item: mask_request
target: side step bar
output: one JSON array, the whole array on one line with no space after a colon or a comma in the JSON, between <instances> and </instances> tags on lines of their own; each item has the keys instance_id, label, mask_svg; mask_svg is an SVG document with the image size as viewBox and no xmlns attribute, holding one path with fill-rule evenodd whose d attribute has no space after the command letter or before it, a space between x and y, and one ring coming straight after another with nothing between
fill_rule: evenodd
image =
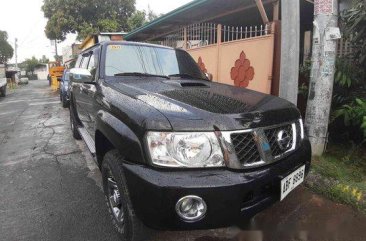
<instances>
[{"instance_id":1,"label":"side step bar","mask_svg":"<svg viewBox=\"0 0 366 241\"><path fill-rule=\"evenodd\" d=\"M79 127L78 130L82 138L85 142L92 155L95 156L96 152L95 145L95 143L93 139L86 130L85 128Z\"/></svg>"}]
</instances>

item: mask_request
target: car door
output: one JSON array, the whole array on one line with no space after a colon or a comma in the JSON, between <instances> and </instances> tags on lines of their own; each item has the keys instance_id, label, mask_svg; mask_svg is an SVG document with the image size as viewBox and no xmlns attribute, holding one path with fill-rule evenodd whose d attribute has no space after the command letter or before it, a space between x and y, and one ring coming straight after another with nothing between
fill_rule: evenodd
<instances>
[{"instance_id":1,"label":"car door","mask_svg":"<svg viewBox=\"0 0 366 241\"><path fill-rule=\"evenodd\" d=\"M86 110L84 102L86 101L83 92L84 85L82 81L80 80L74 80L72 84L72 88L73 100L77 110L78 116L78 117L85 128L85 126L88 120L87 115L87 110ZM88 64L90 59L90 54L88 53L84 53L81 58L80 65L74 66L77 68L82 68L87 69Z\"/></svg>"},{"instance_id":2,"label":"car door","mask_svg":"<svg viewBox=\"0 0 366 241\"><path fill-rule=\"evenodd\" d=\"M81 103L82 107L85 112L85 121L84 126L90 135L94 138L95 132L95 126L96 114L95 101L96 85L98 77L98 68L99 52L99 48L95 48L88 53L90 57L87 68L92 76L92 82L86 82L82 83L82 88L81 86L82 91L80 93L82 101Z\"/></svg>"}]
</instances>

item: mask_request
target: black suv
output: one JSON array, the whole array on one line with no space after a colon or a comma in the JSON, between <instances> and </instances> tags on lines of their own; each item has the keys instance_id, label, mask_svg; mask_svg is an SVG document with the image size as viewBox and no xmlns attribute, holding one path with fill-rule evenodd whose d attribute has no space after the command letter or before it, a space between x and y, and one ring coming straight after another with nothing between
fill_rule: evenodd
<instances>
[{"instance_id":1,"label":"black suv","mask_svg":"<svg viewBox=\"0 0 366 241\"><path fill-rule=\"evenodd\" d=\"M101 169L105 198L114 225L125 240L138 240L146 227L167 230L181 230L215 228L235 224L244 219L248 219L271 204L282 199L303 181L310 168L311 152L310 144L304 133L302 120L298 109L292 104L282 99L250 90L217 83L211 83L186 51L148 44L126 42L103 42L82 52L77 61L76 68L70 71L70 106L71 128L75 138L83 138Z\"/></svg>"}]
</instances>

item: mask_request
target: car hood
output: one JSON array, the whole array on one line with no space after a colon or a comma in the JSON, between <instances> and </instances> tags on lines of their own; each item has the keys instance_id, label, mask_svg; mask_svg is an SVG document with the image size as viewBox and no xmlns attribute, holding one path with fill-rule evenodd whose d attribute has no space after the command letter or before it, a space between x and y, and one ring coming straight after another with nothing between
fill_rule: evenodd
<instances>
[{"instance_id":1,"label":"car hood","mask_svg":"<svg viewBox=\"0 0 366 241\"><path fill-rule=\"evenodd\" d=\"M164 115L169 121L173 130L189 131L206 130L235 130L259 127L273 125L297 119L301 116L296 107L288 101L279 98L243 88L205 81L179 80L131 79L126 78L122 81L114 81L109 84L124 94L141 101L154 108Z\"/></svg>"}]
</instances>

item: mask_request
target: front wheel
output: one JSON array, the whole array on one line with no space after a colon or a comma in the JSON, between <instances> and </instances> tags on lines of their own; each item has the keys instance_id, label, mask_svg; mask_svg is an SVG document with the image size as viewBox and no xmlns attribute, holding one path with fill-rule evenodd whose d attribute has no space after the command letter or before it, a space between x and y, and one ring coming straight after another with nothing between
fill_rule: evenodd
<instances>
[{"instance_id":1,"label":"front wheel","mask_svg":"<svg viewBox=\"0 0 366 241\"><path fill-rule=\"evenodd\" d=\"M68 108L69 106L69 104L65 97L65 96L62 95L61 97L62 107L64 108Z\"/></svg>"},{"instance_id":2,"label":"front wheel","mask_svg":"<svg viewBox=\"0 0 366 241\"><path fill-rule=\"evenodd\" d=\"M78 131L76 122L73 116L72 110L70 108L70 125L73 136L76 140L81 140L81 137L79 131Z\"/></svg>"},{"instance_id":3,"label":"front wheel","mask_svg":"<svg viewBox=\"0 0 366 241\"><path fill-rule=\"evenodd\" d=\"M104 157L102 168L103 187L105 196L105 201L108 207L108 210L114 226L120 235L123 241L136 241L145 240L149 229L147 229L135 214L131 201L121 163L124 160L116 150L111 150Z\"/></svg>"}]
</instances>

